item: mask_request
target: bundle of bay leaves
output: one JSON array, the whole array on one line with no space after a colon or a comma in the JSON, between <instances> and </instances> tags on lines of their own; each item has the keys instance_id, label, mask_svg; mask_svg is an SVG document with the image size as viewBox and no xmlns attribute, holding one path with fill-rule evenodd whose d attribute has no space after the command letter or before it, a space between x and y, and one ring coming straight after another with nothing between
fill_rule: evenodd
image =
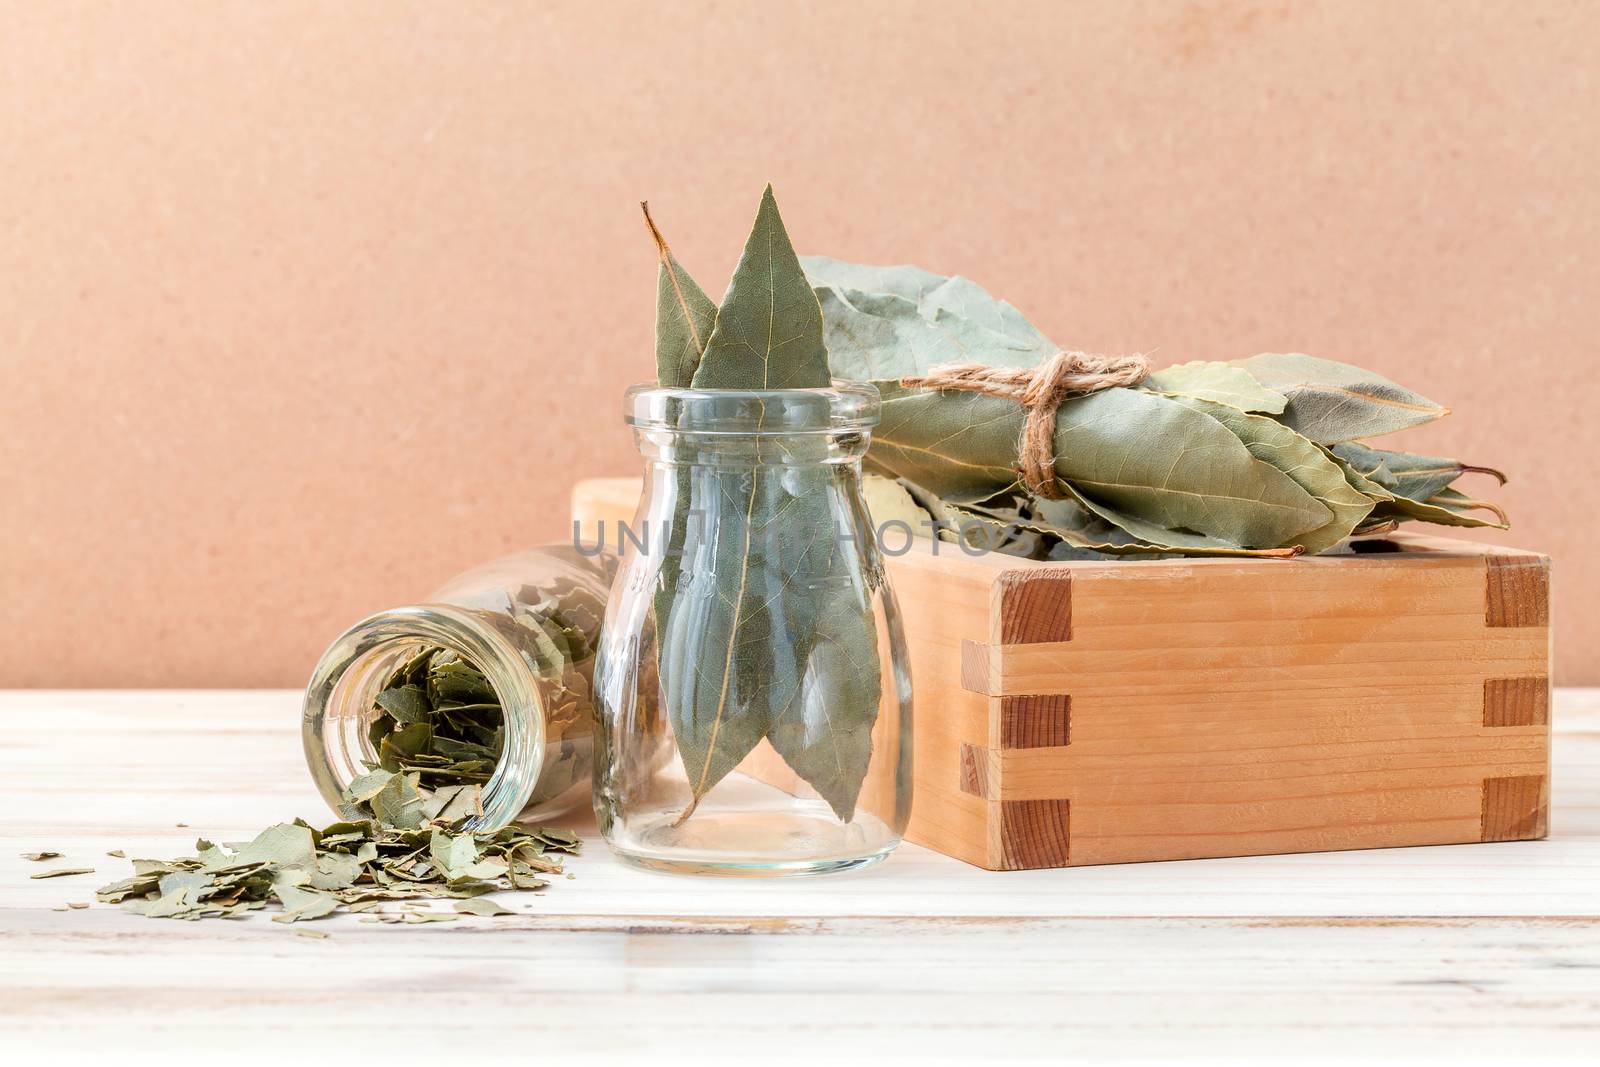
<instances>
[{"instance_id":1,"label":"bundle of bay leaves","mask_svg":"<svg viewBox=\"0 0 1600 1067\"><path fill-rule=\"evenodd\" d=\"M827 388L832 384L822 313L767 187L739 263L719 305L682 268L644 209L659 255L656 354L659 386L760 392L730 400L755 412L750 433L695 435L698 406L686 399L679 408L673 476L657 506L671 517L655 583L653 608L659 689L691 794L677 821L688 820L703 798L764 739L843 822L851 822L869 765L881 689L874 601L884 582L876 554L839 538L841 519L854 513L861 489L856 468L829 460L829 408L814 395L785 397L781 391ZM796 426L796 413L809 411L818 421Z\"/></svg>"},{"instance_id":2,"label":"bundle of bay leaves","mask_svg":"<svg viewBox=\"0 0 1600 1067\"><path fill-rule=\"evenodd\" d=\"M1449 459L1374 448L1361 441L1439 419L1448 409L1370 371L1300 354L1267 354L1225 362L1188 362L1154 372L1137 387L1109 389L1068 398L1055 414L1054 467L1058 500L1031 493L1018 480L1018 443L1026 412L1014 401L978 393L904 388L900 381L949 364L977 363L1004 368L1037 368L1061 350L1011 306L964 277L942 277L914 267L872 267L817 256L802 259L823 311L828 358L834 376L875 382L885 400L869 453L870 493L874 516L1035 559L1168 554L1280 556L1327 551L1353 535L1384 531L1411 520L1463 527L1505 526L1504 512L1453 487L1468 472L1504 475Z\"/></svg>"}]
</instances>

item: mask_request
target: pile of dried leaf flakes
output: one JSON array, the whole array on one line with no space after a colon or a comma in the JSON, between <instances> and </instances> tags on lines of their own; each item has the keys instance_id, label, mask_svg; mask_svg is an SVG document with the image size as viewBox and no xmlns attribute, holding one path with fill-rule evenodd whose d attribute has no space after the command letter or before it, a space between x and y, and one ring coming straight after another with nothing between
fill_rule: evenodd
<instances>
[{"instance_id":1,"label":"pile of dried leaf flakes","mask_svg":"<svg viewBox=\"0 0 1600 1067\"><path fill-rule=\"evenodd\" d=\"M220 845L198 840L195 856L172 860L133 859L134 875L96 891L99 899L149 917L183 919L232 917L279 902L283 910L272 919L287 923L324 917L339 911L372 912L371 921L420 923L455 918L455 912L380 911L385 903L454 898L457 913L484 915L512 914L491 901L474 899L497 890L535 890L549 883L541 876L562 873L561 855L578 851L577 836L561 831L510 826L491 834L460 833L428 821L404 829L368 820L339 821L319 830L298 820L269 827L249 842Z\"/></svg>"}]
</instances>

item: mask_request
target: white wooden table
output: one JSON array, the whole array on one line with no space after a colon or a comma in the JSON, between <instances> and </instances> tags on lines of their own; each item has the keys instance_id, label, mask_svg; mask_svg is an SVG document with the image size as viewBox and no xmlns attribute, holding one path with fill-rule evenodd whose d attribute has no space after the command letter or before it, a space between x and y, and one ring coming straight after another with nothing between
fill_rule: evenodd
<instances>
[{"instance_id":1,"label":"white wooden table","mask_svg":"<svg viewBox=\"0 0 1600 1067\"><path fill-rule=\"evenodd\" d=\"M387 1048L384 1062L419 1062L472 1032L472 1046L635 1061L644 1049L718 1062L748 1054L755 1063L910 1057L926 1060L1223 1057L1233 1060L1504 1060L1600 1060L1600 689L1558 693L1550 840L991 874L910 845L869 871L816 879L757 881L659 875L618 866L585 821L586 850L544 894L503 894L519 917L411 926L369 925L347 915L313 924L331 937L311 940L259 913L243 920L189 923L144 919L105 905L58 911L129 871L108 849L139 857L188 854L195 836L237 841L278 820L329 817L302 766L296 692L0 692L5 764L0 777L0 1051L16 1043L156 1056L217 1041L257 1057L311 1063L336 1050ZM61 850L60 865L95 867L94 875L35 881L21 851Z\"/></svg>"}]
</instances>

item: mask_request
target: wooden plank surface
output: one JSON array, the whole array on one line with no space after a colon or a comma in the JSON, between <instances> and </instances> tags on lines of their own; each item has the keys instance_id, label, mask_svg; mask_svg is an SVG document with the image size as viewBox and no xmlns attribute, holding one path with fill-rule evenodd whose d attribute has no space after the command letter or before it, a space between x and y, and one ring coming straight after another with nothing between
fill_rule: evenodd
<instances>
[{"instance_id":1,"label":"wooden plank surface","mask_svg":"<svg viewBox=\"0 0 1600 1067\"><path fill-rule=\"evenodd\" d=\"M447 1050L452 1026L543 1053L626 1059L654 1046L715 1062L748 1052L766 1063L899 1056L923 1061L1208 1056L1251 1062L1381 1056L1383 1061L1588 1060L1600 1038L1600 691L1557 691L1550 839L1538 841L993 873L908 845L879 867L835 878L772 882L677 877L624 869L611 860L585 817L586 851L544 895L508 895L517 917L411 928L359 925L351 916L314 924L331 937L312 941L259 915L239 922L170 923L140 918L106 906L55 912L128 870L108 849L158 857L185 852L195 836L235 841L278 819L326 816L300 761L297 694L285 692L0 693L10 760L0 783L0 1041L6 1048L104 1050L119 1059L224 1037L260 1052L300 1053L392 1047L395 1021L429 1013L451 1021L434 1033L405 1029L408 1050ZM20 851L62 850L64 865L96 867L94 875L37 881Z\"/></svg>"}]
</instances>

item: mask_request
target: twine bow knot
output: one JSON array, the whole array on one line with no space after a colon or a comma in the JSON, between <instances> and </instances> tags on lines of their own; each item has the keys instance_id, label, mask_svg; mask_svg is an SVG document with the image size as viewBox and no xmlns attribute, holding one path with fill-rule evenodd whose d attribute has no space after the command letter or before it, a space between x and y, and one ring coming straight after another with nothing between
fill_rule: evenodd
<instances>
[{"instance_id":1,"label":"twine bow knot","mask_svg":"<svg viewBox=\"0 0 1600 1067\"><path fill-rule=\"evenodd\" d=\"M1138 384L1150 374L1150 362L1144 355L1106 356L1063 350L1036 368L999 368L976 363L955 364L932 368L927 375L901 378L902 386L980 393L1017 402L1027 414L1018 446L1018 473L1024 485L1035 495L1049 499L1062 499L1054 473L1054 440L1055 416L1060 404L1073 395Z\"/></svg>"}]
</instances>

